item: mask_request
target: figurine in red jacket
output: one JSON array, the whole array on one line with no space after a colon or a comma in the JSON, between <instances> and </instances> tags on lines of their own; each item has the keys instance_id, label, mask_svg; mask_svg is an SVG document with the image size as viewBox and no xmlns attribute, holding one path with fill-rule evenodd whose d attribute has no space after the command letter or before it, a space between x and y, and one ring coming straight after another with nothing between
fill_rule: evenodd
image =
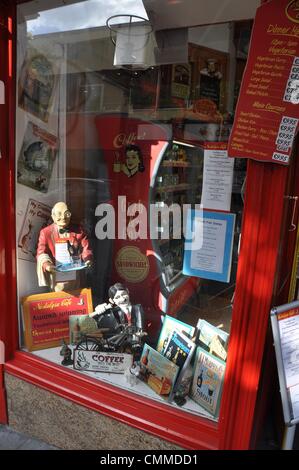
<instances>
[{"instance_id":1,"label":"figurine in red jacket","mask_svg":"<svg viewBox=\"0 0 299 470\"><path fill-rule=\"evenodd\" d=\"M90 267L92 263L93 257L88 238L85 232L79 225L71 224L71 213L67 205L63 202L58 202L53 206L51 215L54 223L41 230L39 236L37 252L37 271L39 286L48 286L53 290L58 291L68 289L72 289L80 287L80 273L73 270L62 272L56 270L58 264L61 264L76 260L84 263L85 267Z\"/></svg>"}]
</instances>

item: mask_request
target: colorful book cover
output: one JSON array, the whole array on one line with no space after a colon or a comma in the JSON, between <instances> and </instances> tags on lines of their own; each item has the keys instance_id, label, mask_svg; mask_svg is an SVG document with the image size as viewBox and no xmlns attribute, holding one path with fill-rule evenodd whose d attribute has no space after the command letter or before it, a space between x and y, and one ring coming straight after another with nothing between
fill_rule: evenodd
<instances>
[{"instance_id":1,"label":"colorful book cover","mask_svg":"<svg viewBox=\"0 0 299 470\"><path fill-rule=\"evenodd\" d=\"M187 360L188 364L192 357L192 355L195 349L195 343L187 336L183 333L175 329L170 336L168 342L165 347L163 351L163 355L168 359L178 365L181 370Z\"/></svg>"},{"instance_id":2,"label":"colorful book cover","mask_svg":"<svg viewBox=\"0 0 299 470\"><path fill-rule=\"evenodd\" d=\"M229 334L221 329L216 327L205 320L204 319L200 319L197 324L197 341L198 345L212 354L218 357L224 361L226 361L227 355L227 351Z\"/></svg>"},{"instance_id":3,"label":"colorful book cover","mask_svg":"<svg viewBox=\"0 0 299 470\"><path fill-rule=\"evenodd\" d=\"M171 394L180 368L157 351L145 343L140 361L141 367L141 373L145 382L159 395L167 399Z\"/></svg>"},{"instance_id":4,"label":"colorful book cover","mask_svg":"<svg viewBox=\"0 0 299 470\"><path fill-rule=\"evenodd\" d=\"M196 357L194 365L194 375L190 395L193 400L209 412L214 416L217 416L219 409L225 370L225 362L213 356L202 348L198 347L196 353Z\"/></svg>"},{"instance_id":5,"label":"colorful book cover","mask_svg":"<svg viewBox=\"0 0 299 470\"><path fill-rule=\"evenodd\" d=\"M157 351L163 354L166 346L173 331L176 330L185 334L189 337L193 337L195 331L194 327L183 322L173 317L166 315L164 319L160 335L158 340L157 347Z\"/></svg>"}]
</instances>

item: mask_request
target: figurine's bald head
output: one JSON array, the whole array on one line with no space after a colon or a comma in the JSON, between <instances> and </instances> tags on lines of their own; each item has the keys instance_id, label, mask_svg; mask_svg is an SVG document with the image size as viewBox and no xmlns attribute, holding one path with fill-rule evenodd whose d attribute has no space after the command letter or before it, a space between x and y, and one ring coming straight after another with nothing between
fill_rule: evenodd
<instances>
[{"instance_id":1,"label":"figurine's bald head","mask_svg":"<svg viewBox=\"0 0 299 470\"><path fill-rule=\"evenodd\" d=\"M66 203L62 202L58 202L53 206L51 214L53 220L56 225L60 228L65 228L69 225L71 217L71 213Z\"/></svg>"}]
</instances>

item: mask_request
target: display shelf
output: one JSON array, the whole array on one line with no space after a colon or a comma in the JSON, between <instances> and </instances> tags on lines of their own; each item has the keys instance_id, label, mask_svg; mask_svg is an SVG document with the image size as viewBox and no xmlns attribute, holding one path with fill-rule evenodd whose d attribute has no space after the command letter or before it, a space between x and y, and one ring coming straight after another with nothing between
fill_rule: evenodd
<instances>
[{"instance_id":1,"label":"display shelf","mask_svg":"<svg viewBox=\"0 0 299 470\"><path fill-rule=\"evenodd\" d=\"M203 153L201 148L186 143L181 141L171 140L164 151L156 175L153 187L152 197L157 207L164 207L164 203L168 208L173 204L180 206L182 212L185 204L193 204L197 203L197 190L200 190L203 168ZM176 295L175 291L180 284L183 278L182 269L183 265L184 237L182 236L178 239L173 239L172 233L174 220L169 219L169 230L168 237L154 240L154 247L160 260L159 268L161 271L161 288L166 299L170 298L170 292L174 299ZM164 311L167 312L167 299L164 306Z\"/></svg>"},{"instance_id":2,"label":"display shelf","mask_svg":"<svg viewBox=\"0 0 299 470\"><path fill-rule=\"evenodd\" d=\"M196 403L188 396L186 404L180 407L173 402L169 403L164 399L153 391L150 387L143 382L139 380L133 385L129 382L125 374L119 374L102 372L77 371L71 366L62 366L73 371L78 374L83 374L103 382L137 394L157 401L173 408L180 409L192 414L206 418L215 422L219 420L213 416ZM60 347L31 352L36 356L49 361L60 365L62 358L60 355ZM74 347L70 346L73 351Z\"/></svg>"}]
</instances>

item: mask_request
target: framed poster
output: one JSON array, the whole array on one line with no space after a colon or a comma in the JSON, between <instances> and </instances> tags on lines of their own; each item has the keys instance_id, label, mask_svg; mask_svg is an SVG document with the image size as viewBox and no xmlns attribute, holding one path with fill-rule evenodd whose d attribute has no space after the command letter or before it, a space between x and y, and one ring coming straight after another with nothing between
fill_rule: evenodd
<instances>
[{"instance_id":1,"label":"framed poster","mask_svg":"<svg viewBox=\"0 0 299 470\"><path fill-rule=\"evenodd\" d=\"M174 330L176 330L183 333L191 338L195 331L194 327L183 322L169 315L165 315L163 322L162 328L160 333L156 349L163 355L167 345L170 337Z\"/></svg>"},{"instance_id":2,"label":"framed poster","mask_svg":"<svg viewBox=\"0 0 299 470\"><path fill-rule=\"evenodd\" d=\"M220 111L221 113L226 111L226 95L227 81L228 59L228 54L218 50L194 44L190 44L190 59L194 64L192 82L193 94L195 101L214 103L216 110ZM200 113L200 108L196 110Z\"/></svg>"},{"instance_id":3,"label":"framed poster","mask_svg":"<svg viewBox=\"0 0 299 470\"><path fill-rule=\"evenodd\" d=\"M209 279L224 282L229 282L231 270L233 242L234 236L235 214L210 211L189 210L187 218L187 226L191 228L191 234L186 234L183 270L183 274L190 276L197 276L205 279Z\"/></svg>"},{"instance_id":4,"label":"framed poster","mask_svg":"<svg viewBox=\"0 0 299 470\"><path fill-rule=\"evenodd\" d=\"M78 291L68 292L56 292L41 294L30 295L22 299L23 314L25 330L25 345L29 351L45 349L60 346L62 339L69 341L69 317L72 315L85 315L93 311L91 289L83 289Z\"/></svg>"},{"instance_id":5,"label":"framed poster","mask_svg":"<svg viewBox=\"0 0 299 470\"><path fill-rule=\"evenodd\" d=\"M173 362L169 360L157 351L145 343L140 361L143 372L144 379L148 386L161 396L168 399L171 397L172 391L180 368Z\"/></svg>"},{"instance_id":6,"label":"framed poster","mask_svg":"<svg viewBox=\"0 0 299 470\"><path fill-rule=\"evenodd\" d=\"M40 230L50 224L52 220L51 215L51 207L38 201L33 199L29 199L23 222L18 239L18 258L36 263L36 251L38 242L38 238Z\"/></svg>"},{"instance_id":7,"label":"framed poster","mask_svg":"<svg viewBox=\"0 0 299 470\"><path fill-rule=\"evenodd\" d=\"M45 122L48 122L49 114L52 106L54 93L57 83L58 74L54 64L44 55L36 52L36 55L32 54L32 56L25 59L20 74L18 86L18 104L23 110L30 113Z\"/></svg>"},{"instance_id":8,"label":"framed poster","mask_svg":"<svg viewBox=\"0 0 299 470\"><path fill-rule=\"evenodd\" d=\"M194 367L194 374L190 394L192 399L214 416L217 416L219 410L225 371L225 363L221 360L213 356L206 351L199 347L196 349L196 357Z\"/></svg>"},{"instance_id":9,"label":"framed poster","mask_svg":"<svg viewBox=\"0 0 299 470\"><path fill-rule=\"evenodd\" d=\"M35 124L31 122L28 122L21 150L18 158L17 177L18 183L22 184L38 191L45 193L48 191L54 163L58 150L58 138Z\"/></svg>"}]
</instances>

